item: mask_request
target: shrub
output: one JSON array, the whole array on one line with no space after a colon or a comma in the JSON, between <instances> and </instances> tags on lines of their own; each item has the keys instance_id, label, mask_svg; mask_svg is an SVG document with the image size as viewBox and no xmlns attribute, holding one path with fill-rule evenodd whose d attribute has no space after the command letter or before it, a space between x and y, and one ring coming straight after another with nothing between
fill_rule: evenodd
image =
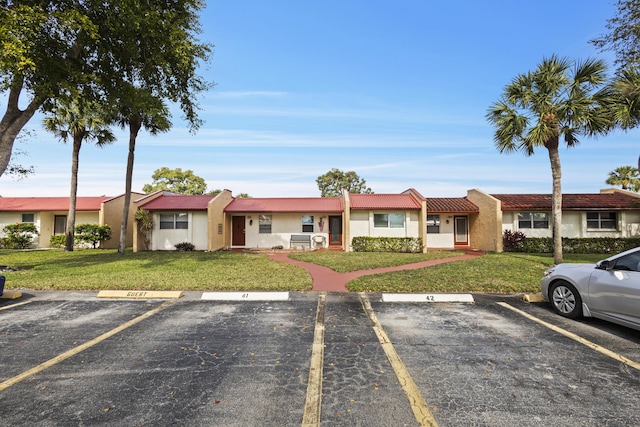
<instances>
[{"instance_id":1,"label":"shrub","mask_svg":"<svg viewBox=\"0 0 640 427\"><path fill-rule=\"evenodd\" d=\"M111 239L112 232L111 227L107 225L101 226L94 224L82 224L75 227L75 243L81 243L90 244L95 249L100 241Z\"/></svg>"},{"instance_id":2,"label":"shrub","mask_svg":"<svg viewBox=\"0 0 640 427\"><path fill-rule=\"evenodd\" d=\"M593 238L565 238L563 240L563 253L570 253L585 254L589 253L604 254L614 254L640 246L640 238L615 238L611 237ZM537 253L553 253L553 238L527 238L518 249L513 250L516 252Z\"/></svg>"},{"instance_id":3,"label":"shrub","mask_svg":"<svg viewBox=\"0 0 640 427\"><path fill-rule=\"evenodd\" d=\"M64 235L52 235L50 238L49 246L52 248L62 248L65 246L66 240L66 236Z\"/></svg>"},{"instance_id":4,"label":"shrub","mask_svg":"<svg viewBox=\"0 0 640 427\"><path fill-rule=\"evenodd\" d=\"M176 250L179 251L193 251L195 250L195 246L192 243L188 242L183 242L175 245Z\"/></svg>"},{"instance_id":5,"label":"shrub","mask_svg":"<svg viewBox=\"0 0 640 427\"><path fill-rule=\"evenodd\" d=\"M505 230L503 234L503 250L506 252L515 252L522 248L524 242L526 238L525 234L519 231Z\"/></svg>"},{"instance_id":6,"label":"shrub","mask_svg":"<svg viewBox=\"0 0 640 427\"><path fill-rule=\"evenodd\" d=\"M1 239L2 247L9 249L25 249L31 247L34 241L35 237L39 235L37 228L34 223L17 223L6 225L2 230L6 236Z\"/></svg>"},{"instance_id":7,"label":"shrub","mask_svg":"<svg viewBox=\"0 0 640 427\"><path fill-rule=\"evenodd\" d=\"M424 246L421 238L401 238L379 237L360 236L352 238L352 249L356 252L387 252L410 253L422 253Z\"/></svg>"}]
</instances>

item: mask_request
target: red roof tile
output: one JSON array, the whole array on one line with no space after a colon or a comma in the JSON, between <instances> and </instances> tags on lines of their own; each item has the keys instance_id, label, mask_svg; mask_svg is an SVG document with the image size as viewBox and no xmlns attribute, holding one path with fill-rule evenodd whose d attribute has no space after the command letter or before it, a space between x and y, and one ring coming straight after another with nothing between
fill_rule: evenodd
<instances>
[{"instance_id":1,"label":"red roof tile","mask_svg":"<svg viewBox=\"0 0 640 427\"><path fill-rule=\"evenodd\" d=\"M401 210L409 209L413 210L421 208L421 204L413 197L409 194L349 194L351 209L362 210L380 209Z\"/></svg>"},{"instance_id":2,"label":"red roof tile","mask_svg":"<svg viewBox=\"0 0 640 427\"><path fill-rule=\"evenodd\" d=\"M343 208L342 199L337 197L331 197L319 198L235 198L225 209L226 212L337 212L342 212Z\"/></svg>"},{"instance_id":3,"label":"red roof tile","mask_svg":"<svg viewBox=\"0 0 640 427\"><path fill-rule=\"evenodd\" d=\"M427 198L427 213L436 212L459 213L479 213L479 207L466 198Z\"/></svg>"},{"instance_id":4,"label":"red roof tile","mask_svg":"<svg viewBox=\"0 0 640 427\"><path fill-rule=\"evenodd\" d=\"M183 210L181 211L207 210L209 201L216 197L212 195L190 195L166 194L141 205L140 207L150 211L167 210L165 211Z\"/></svg>"},{"instance_id":5,"label":"red roof tile","mask_svg":"<svg viewBox=\"0 0 640 427\"><path fill-rule=\"evenodd\" d=\"M597 209L632 210L640 210L640 198L618 192L612 193L578 194L563 194L562 199L562 210L593 210ZM492 196L501 201L503 211L544 210L551 210L552 202L552 194L492 194Z\"/></svg>"},{"instance_id":6,"label":"red roof tile","mask_svg":"<svg viewBox=\"0 0 640 427\"><path fill-rule=\"evenodd\" d=\"M0 211L25 212L63 211L69 211L70 197L0 197ZM99 197L76 197L76 211L100 211L101 203L113 197L101 196Z\"/></svg>"}]
</instances>

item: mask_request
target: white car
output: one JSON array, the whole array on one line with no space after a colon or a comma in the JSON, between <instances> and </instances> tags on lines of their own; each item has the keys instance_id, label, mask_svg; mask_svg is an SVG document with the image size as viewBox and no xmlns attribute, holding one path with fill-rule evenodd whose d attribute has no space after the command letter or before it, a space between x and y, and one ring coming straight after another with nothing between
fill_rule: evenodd
<instances>
[{"instance_id":1,"label":"white car","mask_svg":"<svg viewBox=\"0 0 640 427\"><path fill-rule=\"evenodd\" d=\"M557 313L565 317L575 319L582 316L598 318L635 329L640 331L640 247L613 256L594 264L560 264L547 270L540 282L543 297L549 302Z\"/></svg>"}]
</instances>

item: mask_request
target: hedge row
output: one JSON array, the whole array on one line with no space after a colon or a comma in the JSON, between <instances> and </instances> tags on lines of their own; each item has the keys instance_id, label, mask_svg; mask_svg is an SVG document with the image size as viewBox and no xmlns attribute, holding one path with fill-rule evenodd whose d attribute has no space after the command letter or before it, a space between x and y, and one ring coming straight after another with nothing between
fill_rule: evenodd
<instances>
[{"instance_id":1,"label":"hedge row","mask_svg":"<svg viewBox=\"0 0 640 427\"><path fill-rule=\"evenodd\" d=\"M421 238L399 238L377 237L360 236L352 238L352 248L354 252L388 252L411 253L422 253L424 246Z\"/></svg>"},{"instance_id":2,"label":"hedge row","mask_svg":"<svg viewBox=\"0 0 640 427\"><path fill-rule=\"evenodd\" d=\"M584 254L591 253L606 254L610 253L614 254L638 247L640 246L640 237L628 238L622 238L604 237L602 238L563 238L563 253L573 253ZM533 238L527 237L509 250L511 252L542 253L553 253L553 238Z\"/></svg>"}]
</instances>

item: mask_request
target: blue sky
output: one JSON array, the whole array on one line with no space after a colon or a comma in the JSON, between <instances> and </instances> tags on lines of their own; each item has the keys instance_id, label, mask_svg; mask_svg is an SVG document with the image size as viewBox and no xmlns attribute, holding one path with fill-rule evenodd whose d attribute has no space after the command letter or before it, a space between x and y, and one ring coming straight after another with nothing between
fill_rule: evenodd
<instances>
[{"instance_id":1,"label":"blue sky","mask_svg":"<svg viewBox=\"0 0 640 427\"><path fill-rule=\"evenodd\" d=\"M555 54L579 60L594 56L606 59L612 65L612 55L599 53L588 41L604 33L606 21L616 13L612 0L461 0L454 2L426 0L326 0L322 2L278 0L268 1L246 0L232 1L210 0L202 16L202 40L215 44L212 62L203 66L200 73L216 83L215 89L199 98L205 123L196 135L190 135L177 110L173 118L174 127L169 133L153 137L142 131L136 145L133 190L140 191L159 167L189 169L205 179L209 190L225 188L255 197L285 197L320 196L315 179L333 168L356 172L375 193L396 193L412 187L428 197L463 197L468 189L477 188L489 193L551 193L551 171L545 149L528 158L521 154L500 155L493 144L493 128L485 121L485 112L515 75L534 69L543 57ZM41 128L42 117L37 117L25 127L35 132L35 137L23 139L16 147L27 154L14 158L17 163L34 166L36 173L21 181L8 176L0 177L0 196L68 196L71 146L60 142ZM561 151L564 193L598 192L612 169L637 163L639 130L585 140L576 148ZM101 149L86 143L81 150L78 195L86 196L123 194L128 145L127 134L119 130L116 144Z\"/></svg>"}]
</instances>

